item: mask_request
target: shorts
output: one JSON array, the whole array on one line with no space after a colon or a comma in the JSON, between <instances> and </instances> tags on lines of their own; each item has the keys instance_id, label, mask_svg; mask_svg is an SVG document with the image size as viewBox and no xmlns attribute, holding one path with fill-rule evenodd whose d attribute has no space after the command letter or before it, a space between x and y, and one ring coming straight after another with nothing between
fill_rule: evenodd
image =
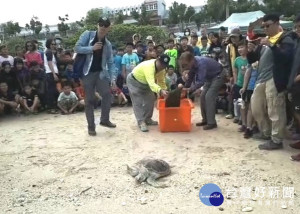
<instances>
[{"instance_id":1,"label":"shorts","mask_svg":"<svg viewBox=\"0 0 300 214\"><path fill-rule=\"evenodd\" d=\"M296 83L292 86L291 92L292 96L292 102L293 108L296 113L300 114L300 83L298 82Z\"/></svg>"},{"instance_id":2,"label":"shorts","mask_svg":"<svg viewBox=\"0 0 300 214\"><path fill-rule=\"evenodd\" d=\"M242 98L245 103L250 103L253 92L253 90L247 90L242 94Z\"/></svg>"},{"instance_id":3,"label":"shorts","mask_svg":"<svg viewBox=\"0 0 300 214\"><path fill-rule=\"evenodd\" d=\"M237 100L237 99L241 98L240 91L240 90L243 88L235 84L232 89L233 99L233 100Z\"/></svg>"}]
</instances>

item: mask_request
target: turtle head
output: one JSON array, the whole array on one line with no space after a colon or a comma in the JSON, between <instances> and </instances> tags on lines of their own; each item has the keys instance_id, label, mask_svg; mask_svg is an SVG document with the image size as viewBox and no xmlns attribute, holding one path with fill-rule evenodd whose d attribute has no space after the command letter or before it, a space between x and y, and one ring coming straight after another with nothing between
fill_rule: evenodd
<instances>
[{"instance_id":1,"label":"turtle head","mask_svg":"<svg viewBox=\"0 0 300 214\"><path fill-rule=\"evenodd\" d=\"M127 171L132 177L136 177L139 173L139 172L138 168L134 167L129 167L131 166L127 165Z\"/></svg>"}]
</instances>

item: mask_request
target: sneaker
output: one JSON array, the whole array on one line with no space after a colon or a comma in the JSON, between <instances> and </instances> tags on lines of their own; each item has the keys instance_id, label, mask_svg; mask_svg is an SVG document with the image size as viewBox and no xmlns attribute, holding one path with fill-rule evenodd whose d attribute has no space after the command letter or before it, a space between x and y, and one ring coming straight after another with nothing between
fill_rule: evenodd
<instances>
[{"instance_id":1,"label":"sneaker","mask_svg":"<svg viewBox=\"0 0 300 214\"><path fill-rule=\"evenodd\" d=\"M116 124L114 124L109 121L105 122L100 122L100 125L105 127L112 128L116 128Z\"/></svg>"},{"instance_id":2,"label":"sneaker","mask_svg":"<svg viewBox=\"0 0 300 214\"><path fill-rule=\"evenodd\" d=\"M233 119L235 117L231 114L229 114L224 117L227 119Z\"/></svg>"},{"instance_id":3,"label":"sneaker","mask_svg":"<svg viewBox=\"0 0 300 214\"><path fill-rule=\"evenodd\" d=\"M245 132L247 128L245 127L247 126L242 125L238 130L238 132Z\"/></svg>"},{"instance_id":4,"label":"sneaker","mask_svg":"<svg viewBox=\"0 0 300 214\"><path fill-rule=\"evenodd\" d=\"M247 128L244 134L244 138L247 139L251 138L253 135L253 131L251 129Z\"/></svg>"},{"instance_id":5,"label":"sneaker","mask_svg":"<svg viewBox=\"0 0 300 214\"><path fill-rule=\"evenodd\" d=\"M217 128L217 124L208 124L204 126L203 125L203 130L209 130Z\"/></svg>"},{"instance_id":6,"label":"sneaker","mask_svg":"<svg viewBox=\"0 0 300 214\"><path fill-rule=\"evenodd\" d=\"M281 149L283 148L283 144L281 143L275 143L271 140L270 140L265 143L258 146L259 149L262 150L276 150Z\"/></svg>"},{"instance_id":7,"label":"sneaker","mask_svg":"<svg viewBox=\"0 0 300 214\"><path fill-rule=\"evenodd\" d=\"M207 125L207 122L203 121L195 124L197 125L195 126L203 126Z\"/></svg>"},{"instance_id":8,"label":"sneaker","mask_svg":"<svg viewBox=\"0 0 300 214\"><path fill-rule=\"evenodd\" d=\"M149 131L147 126L146 123L142 122L139 126L139 127L142 132L148 132Z\"/></svg>"},{"instance_id":9,"label":"sneaker","mask_svg":"<svg viewBox=\"0 0 300 214\"><path fill-rule=\"evenodd\" d=\"M158 124L158 122L151 119L150 119L146 121L146 125L153 126L159 125Z\"/></svg>"}]
</instances>

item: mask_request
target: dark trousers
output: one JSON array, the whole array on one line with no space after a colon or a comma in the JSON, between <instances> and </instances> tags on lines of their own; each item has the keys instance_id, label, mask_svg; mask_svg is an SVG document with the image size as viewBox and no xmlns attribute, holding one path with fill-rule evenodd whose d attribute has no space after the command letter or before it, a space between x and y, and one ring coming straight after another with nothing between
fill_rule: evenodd
<instances>
[{"instance_id":1,"label":"dark trousers","mask_svg":"<svg viewBox=\"0 0 300 214\"><path fill-rule=\"evenodd\" d=\"M47 88L46 93L47 101L47 105L48 109L52 109L56 108L56 105L58 96L58 92L56 87L56 83L55 81L52 73L48 73L46 74Z\"/></svg>"},{"instance_id":2,"label":"dark trousers","mask_svg":"<svg viewBox=\"0 0 300 214\"><path fill-rule=\"evenodd\" d=\"M100 94L102 98L101 103L101 116L100 121L103 122L107 122L109 121L109 117L112 97L110 89L110 81L107 79L100 79L99 74L99 72L91 72L87 74L89 75L84 76L82 80L83 80L83 84L85 93L85 111L88 124L88 128L91 130L95 129L94 115L95 93L96 91Z\"/></svg>"},{"instance_id":3,"label":"dark trousers","mask_svg":"<svg viewBox=\"0 0 300 214\"><path fill-rule=\"evenodd\" d=\"M224 84L225 78L225 72L220 72L222 73L211 80L207 80L204 85L203 87L203 91L201 93L200 100L200 104L202 117L204 122L207 122L207 124L216 124L215 116L216 112L216 100L218 96L219 90L222 86Z\"/></svg>"}]
</instances>

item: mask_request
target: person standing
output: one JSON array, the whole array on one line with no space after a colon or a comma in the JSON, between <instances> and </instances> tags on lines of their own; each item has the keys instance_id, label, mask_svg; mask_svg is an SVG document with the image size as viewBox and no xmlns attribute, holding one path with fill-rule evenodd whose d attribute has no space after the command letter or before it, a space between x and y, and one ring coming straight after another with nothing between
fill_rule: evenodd
<instances>
[{"instance_id":1,"label":"person standing","mask_svg":"<svg viewBox=\"0 0 300 214\"><path fill-rule=\"evenodd\" d=\"M110 42L106 37L107 33L109 32L111 23L109 19L105 17L100 17L98 21L98 27L97 31L85 31L80 37L76 44L75 48L75 52L79 54L85 54L86 58L85 63L83 67L83 75L82 80L85 92L85 111L88 124L88 133L91 137L96 135L94 116L94 103L95 91L98 91L101 95L102 99L101 106L101 112L100 125L110 128L114 128L117 126L111 122L109 118L111 103L111 96L110 87L116 87L115 84L116 75L115 73L112 46Z\"/></svg>"},{"instance_id":2,"label":"person standing","mask_svg":"<svg viewBox=\"0 0 300 214\"><path fill-rule=\"evenodd\" d=\"M216 109L216 99L218 95L219 90L224 83L225 79L225 72L224 72L221 64L211 58L199 56L194 56L190 52L186 52L181 55L179 62L181 66L184 70L189 70L188 79L185 84L185 90L191 92L195 91L195 93L201 92L200 100L201 104L201 112L203 120L195 125L200 126L204 126L203 129L206 130L217 128L217 125L215 117ZM202 85L203 87L202 93L201 90Z\"/></svg>"},{"instance_id":3,"label":"person standing","mask_svg":"<svg viewBox=\"0 0 300 214\"><path fill-rule=\"evenodd\" d=\"M164 71L168 65L170 60L170 57L164 54L155 59L145 61L141 63L133 69L132 73L127 76L127 85L129 89L130 95L132 101L134 113L139 127L142 132L148 132L148 125L158 125L157 121L152 120L153 111L154 109L155 97L154 93L156 93L160 96L166 97L168 93L166 90L162 89L162 87L155 83L155 76L159 73Z\"/></svg>"}]
</instances>

